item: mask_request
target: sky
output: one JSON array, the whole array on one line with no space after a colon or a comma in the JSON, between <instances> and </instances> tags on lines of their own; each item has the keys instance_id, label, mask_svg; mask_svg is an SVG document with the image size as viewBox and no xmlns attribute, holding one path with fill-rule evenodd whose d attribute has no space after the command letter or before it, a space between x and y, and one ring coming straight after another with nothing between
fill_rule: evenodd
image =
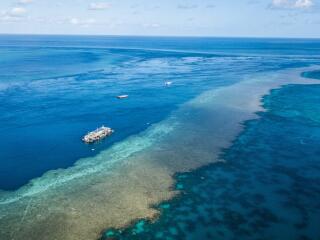
<instances>
[{"instance_id":1,"label":"sky","mask_svg":"<svg viewBox=\"0 0 320 240\"><path fill-rule=\"evenodd\" d=\"M320 38L320 0L161 0L155 1L147 0L38 0L0 0L0 33L17 34L74 34L97 35L130 35L173 36L194 36L257 37L287 37Z\"/></svg>"}]
</instances>

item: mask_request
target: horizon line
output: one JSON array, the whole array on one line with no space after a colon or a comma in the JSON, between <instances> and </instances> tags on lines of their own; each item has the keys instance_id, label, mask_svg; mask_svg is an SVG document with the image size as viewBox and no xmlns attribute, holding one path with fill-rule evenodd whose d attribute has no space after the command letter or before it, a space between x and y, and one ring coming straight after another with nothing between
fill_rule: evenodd
<instances>
[{"instance_id":1,"label":"horizon line","mask_svg":"<svg viewBox=\"0 0 320 240\"><path fill-rule=\"evenodd\" d=\"M6 35L9 36L62 36L66 36L95 37L141 37L150 38L154 37L163 38L228 38L249 39L295 39L316 40L320 40L320 37L303 37L275 36L224 36L202 35L141 35L119 34L76 34L54 33L1 33L0 31L0 36Z\"/></svg>"}]
</instances>

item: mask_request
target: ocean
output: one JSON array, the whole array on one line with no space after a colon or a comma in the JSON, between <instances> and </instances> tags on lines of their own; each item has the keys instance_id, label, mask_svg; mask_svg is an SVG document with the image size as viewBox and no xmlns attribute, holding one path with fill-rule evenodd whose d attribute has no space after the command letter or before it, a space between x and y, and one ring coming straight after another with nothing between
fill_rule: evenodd
<instances>
[{"instance_id":1,"label":"ocean","mask_svg":"<svg viewBox=\"0 0 320 240\"><path fill-rule=\"evenodd\" d=\"M32 239L74 239L80 235L86 239L318 239L320 234L316 227L319 219L319 129L319 87L314 79L319 78L320 40L314 39L197 38L148 37L64 36L0 35L0 132L3 140L0 145L0 236L21 239L32 236ZM85 144L81 141L82 135L102 125L115 129L114 135L94 144ZM118 100L116 95L129 94L128 99ZM173 85L165 86L165 81L171 81Z\"/></svg>"},{"instance_id":2,"label":"ocean","mask_svg":"<svg viewBox=\"0 0 320 240\"><path fill-rule=\"evenodd\" d=\"M320 141L320 122L319 113L320 85L308 85L304 86L288 85L281 89L273 90L270 95L264 98L264 105L269 111L259 113L260 119L245 122L245 130L234 142L231 148L225 150L222 155L227 163L218 163L203 167L193 172L180 173L175 176L177 181L174 188L181 191L181 195L170 201L164 202L156 206L161 213L160 218L154 222L147 219L140 219L126 229L109 229L105 231L102 239L246 239L293 239L302 240L320 239L320 231L318 225L320 221L319 201L320 197L320 161L319 157Z\"/></svg>"}]
</instances>

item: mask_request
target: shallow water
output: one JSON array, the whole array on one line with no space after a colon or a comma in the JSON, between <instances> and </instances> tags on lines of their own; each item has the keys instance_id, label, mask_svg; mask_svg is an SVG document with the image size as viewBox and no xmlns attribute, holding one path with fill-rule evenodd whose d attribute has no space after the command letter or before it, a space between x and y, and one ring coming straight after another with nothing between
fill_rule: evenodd
<instances>
[{"instance_id":1,"label":"shallow water","mask_svg":"<svg viewBox=\"0 0 320 240\"><path fill-rule=\"evenodd\" d=\"M320 44L312 40L297 41L295 45L285 48L289 40L256 40L256 50L252 45L255 40L250 40L250 47L241 39L228 40L212 39L208 42L209 47L202 45L203 41L198 39L130 38L130 49L118 46L126 42L117 38L82 38L78 43L75 38L49 37L42 36L37 39L16 39L10 47L5 41L0 44L2 51L7 52L5 63L23 67L22 61L27 64L25 69L8 68L9 72L1 76L3 87L0 92L2 99L1 131L8 136L8 142L2 143L1 172L3 189L20 189L0 192L0 239L44 239L85 240L98 238L103 229L112 227L119 228L129 225L131 221L143 218L155 219L160 212L152 206L175 197L178 192L171 188L174 183L173 175L177 172L191 171L204 165L220 161L221 151L230 147L233 140L243 129L242 122L257 118L256 111L261 111L260 98L274 88L291 83L317 83L311 80L301 79L300 74L304 70L316 71L317 67L295 68L319 63L319 56L314 53L314 48ZM106 121L117 131L111 138L94 145L85 145L80 142L81 133ZM124 89L130 98L120 102L113 97ZM175 83L169 89L163 86L164 79L170 79ZM60 57L67 63L58 65ZM65 59L68 54L76 60ZM17 78L20 69L23 77ZM33 62L34 69L27 65ZM41 73L35 78L39 69ZM46 63L46 59L54 65Z\"/></svg>"},{"instance_id":2,"label":"shallow water","mask_svg":"<svg viewBox=\"0 0 320 240\"><path fill-rule=\"evenodd\" d=\"M151 124L163 120L183 103L195 97L204 91L239 82L251 74L267 72L317 63L319 59L316 49L320 49L320 43L316 40L257 39L183 38L109 37L50 36L20 36L0 35L0 132L5 140L0 142L0 190L15 190L50 170L70 167L81 158L95 155L112 145L144 130ZM108 125L116 130L116 134L106 140L92 146L83 144L80 140L83 135L103 124ZM129 98L124 101L116 100L115 96L120 94L129 94ZM164 87L164 81L169 80L174 83L169 89Z\"/></svg>"},{"instance_id":3,"label":"shallow water","mask_svg":"<svg viewBox=\"0 0 320 240\"><path fill-rule=\"evenodd\" d=\"M320 85L288 85L280 89L273 90L270 95L264 97L264 106L268 111L259 113L260 119L247 121L244 130L238 137L230 148L225 150L221 157L227 162L210 165L189 173L180 173L176 175L176 189L182 192L181 196L171 201L162 203L157 207L161 212L161 217L153 223L145 220L140 220L131 227L120 231L112 229L105 232L103 239L262 239L320 239L319 225L320 219L320 123Z\"/></svg>"},{"instance_id":4,"label":"shallow water","mask_svg":"<svg viewBox=\"0 0 320 240\"><path fill-rule=\"evenodd\" d=\"M260 106L260 98L273 88L290 83L317 83L316 81L299 78L301 68L268 75L256 76L252 79L230 86L208 91L183 105L168 118L152 126L141 134L131 137L92 157L82 159L72 167L49 172L17 191L0 194L0 236L6 239L24 239L28 237L34 239L63 239L67 240L80 239L97 239L103 229L111 227L120 228L127 225L133 220L143 218L155 219L159 212L151 206L170 199L178 193L171 188L174 183L172 176L177 172L189 171L208 164L220 161L219 155L223 149L230 147L232 141L243 129L241 123L247 120L257 118L256 111L263 110Z\"/></svg>"}]
</instances>

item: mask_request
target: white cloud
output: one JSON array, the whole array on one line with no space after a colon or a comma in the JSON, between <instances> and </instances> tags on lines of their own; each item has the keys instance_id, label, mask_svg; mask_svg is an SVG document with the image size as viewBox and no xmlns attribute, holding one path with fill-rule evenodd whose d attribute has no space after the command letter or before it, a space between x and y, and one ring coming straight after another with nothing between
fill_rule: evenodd
<instances>
[{"instance_id":1,"label":"white cloud","mask_svg":"<svg viewBox=\"0 0 320 240\"><path fill-rule=\"evenodd\" d=\"M272 6L275 7L279 8L282 7L287 7L289 2L288 0L273 0L272 2Z\"/></svg>"},{"instance_id":2,"label":"white cloud","mask_svg":"<svg viewBox=\"0 0 320 240\"><path fill-rule=\"evenodd\" d=\"M71 18L69 19L69 23L70 23L74 25L80 24L79 23L79 19L77 18Z\"/></svg>"},{"instance_id":3,"label":"white cloud","mask_svg":"<svg viewBox=\"0 0 320 240\"><path fill-rule=\"evenodd\" d=\"M188 4L179 4L177 7L177 8L182 9L194 9L198 7L198 5L196 4L190 4L192 5Z\"/></svg>"},{"instance_id":4,"label":"white cloud","mask_svg":"<svg viewBox=\"0 0 320 240\"><path fill-rule=\"evenodd\" d=\"M70 24L75 25L83 26L87 27L97 22L96 21L96 20L92 18L86 19L81 19L73 17L71 18L69 18L68 21Z\"/></svg>"},{"instance_id":5,"label":"white cloud","mask_svg":"<svg viewBox=\"0 0 320 240\"><path fill-rule=\"evenodd\" d=\"M274 8L293 9L306 9L311 8L314 4L314 0L272 0L272 1L271 7Z\"/></svg>"},{"instance_id":6,"label":"white cloud","mask_svg":"<svg viewBox=\"0 0 320 240\"><path fill-rule=\"evenodd\" d=\"M9 11L9 14L12 16L22 16L26 14L27 12L27 10L25 8L21 7L15 7L13 8Z\"/></svg>"},{"instance_id":7,"label":"white cloud","mask_svg":"<svg viewBox=\"0 0 320 240\"><path fill-rule=\"evenodd\" d=\"M313 6L314 4L312 0L297 0L294 5L295 8L309 8Z\"/></svg>"},{"instance_id":8,"label":"white cloud","mask_svg":"<svg viewBox=\"0 0 320 240\"><path fill-rule=\"evenodd\" d=\"M19 0L18 3L21 4L29 4L33 2L33 0Z\"/></svg>"},{"instance_id":9,"label":"white cloud","mask_svg":"<svg viewBox=\"0 0 320 240\"><path fill-rule=\"evenodd\" d=\"M104 10L110 7L109 3L105 2L101 2L97 3L91 3L89 6L89 10Z\"/></svg>"},{"instance_id":10,"label":"white cloud","mask_svg":"<svg viewBox=\"0 0 320 240\"><path fill-rule=\"evenodd\" d=\"M26 18L27 9L20 7L15 7L7 11L4 11L0 12L0 21L7 22L19 21Z\"/></svg>"},{"instance_id":11,"label":"white cloud","mask_svg":"<svg viewBox=\"0 0 320 240\"><path fill-rule=\"evenodd\" d=\"M157 23L145 24L147 23L141 25L144 27L149 28L159 28L160 26L161 25Z\"/></svg>"}]
</instances>

